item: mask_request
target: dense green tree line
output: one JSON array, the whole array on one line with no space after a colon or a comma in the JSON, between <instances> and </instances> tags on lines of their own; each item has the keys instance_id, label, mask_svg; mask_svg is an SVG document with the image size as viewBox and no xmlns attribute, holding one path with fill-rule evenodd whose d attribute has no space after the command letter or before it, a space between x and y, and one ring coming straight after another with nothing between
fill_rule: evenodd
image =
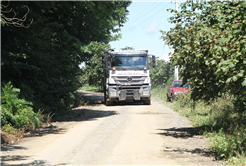
<instances>
[{"instance_id":1,"label":"dense green tree line","mask_svg":"<svg viewBox=\"0 0 246 166\"><path fill-rule=\"evenodd\" d=\"M217 97L224 93L229 94L233 100L236 108L238 112L245 112L246 108L246 30L246 1L188 1L181 4L179 12L170 9L170 11L176 15L170 18L170 22L175 24L177 22L176 27L167 32L164 32L162 37L165 42L175 50L172 60L173 64L182 67L182 75L185 82L190 82L193 89L191 96L193 100L204 99L208 101Z\"/></svg>"},{"instance_id":2,"label":"dense green tree line","mask_svg":"<svg viewBox=\"0 0 246 166\"><path fill-rule=\"evenodd\" d=\"M78 79L81 74L80 64L85 61L89 61L93 56L95 51L90 51L99 46L106 47L107 43L118 38L119 34L112 36L112 32L117 33L126 20L127 12L126 8L132 3L128 1L68 1L44 1L40 2L28 1L13 1L1 3L7 7L1 10L8 11L12 9L19 14L15 15L13 12L5 12L4 15L7 19L12 17L21 18L26 14L27 19L23 23L23 27L17 27L11 24L7 24L3 18L1 22L1 86L3 87L7 82L11 81L13 86L20 89L20 97L32 102L34 110L42 109L46 112L57 112L70 109L73 103L73 92L77 90L81 85ZM31 18L33 22L28 21Z\"/></svg>"},{"instance_id":3,"label":"dense green tree line","mask_svg":"<svg viewBox=\"0 0 246 166\"><path fill-rule=\"evenodd\" d=\"M156 62L156 68L151 68L150 71L151 83L153 88L161 87L165 87L167 85L167 81L170 79L174 77L174 66L168 62L165 62L167 61L161 59L157 59ZM149 61L150 63L150 68L152 65L152 61L150 57Z\"/></svg>"},{"instance_id":4,"label":"dense green tree line","mask_svg":"<svg viewBox=\"0 0 246 166\"><path fill-rule=\"evenodd\" d=\"M102 90L103 87L101 86L103 85L102 80L103 73L102 62L102 57L104 53L104 51L109 49L110 48L109 44L106 44L96 43L95 42L90 44L89 43L87 51L91 54L93 55L92 58L86 61L85 62L85 66L83 66L83 68L81 78L81 82L84 84L95 86L99 89Z\"/></svg>"}]
</instances>

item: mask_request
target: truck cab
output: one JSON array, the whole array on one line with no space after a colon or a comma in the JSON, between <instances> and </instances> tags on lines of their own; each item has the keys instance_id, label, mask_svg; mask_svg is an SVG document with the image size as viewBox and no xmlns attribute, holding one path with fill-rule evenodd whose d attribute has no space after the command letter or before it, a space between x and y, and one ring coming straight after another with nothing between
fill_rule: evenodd
<instances>
[{"instance_id":1,"label":"truck cab","mask_svg":"<svg viewBox=\"0 0 246 166\"><path fill-rule=\"evenodd\" d=\"M148 50L120 50L118 51L111 51L104 54L103 62L104 66L104 99L106 105L110 105L115 101L122 101L127 100L142 101L149 106L151 103L151 81L149 75L149 59ZM152 56L152 60L153 60L155 64L155 56Z\"/></svg>"}]
</instances>

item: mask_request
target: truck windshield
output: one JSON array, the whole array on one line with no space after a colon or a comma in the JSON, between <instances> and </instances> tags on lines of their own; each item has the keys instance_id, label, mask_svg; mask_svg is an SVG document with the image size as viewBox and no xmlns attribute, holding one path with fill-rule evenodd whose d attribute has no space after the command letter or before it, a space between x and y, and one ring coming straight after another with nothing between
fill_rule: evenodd
<instances>
[{"instance_id":1,"label":"truck windshield","mask_svg":"<svg viewBox=\"0 0 246 166\"><path fill-rule=\"evenodd\" d=\"M148 57L146 56L118 56L113 58L112 57L111 66L111 67L122 68L141 68L148 67Z\"/></svg>"}]
</instances>

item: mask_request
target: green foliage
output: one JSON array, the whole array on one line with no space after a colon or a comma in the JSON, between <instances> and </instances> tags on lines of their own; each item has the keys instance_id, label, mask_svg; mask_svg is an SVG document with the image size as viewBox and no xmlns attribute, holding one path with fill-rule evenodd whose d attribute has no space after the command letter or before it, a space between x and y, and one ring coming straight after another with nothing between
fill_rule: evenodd
<instances>
[{"instance_id":1,"label":"green foliage","mask_svg":"<svg viewBox=\"0 0 246 166\"><path fill-rule=\"evenodd\" d=\"M246 47L245 43L246 39L246 21L245 17L246 13L246 5L245 1L187 1L181 5L180 12L169 10L175 13L175 16L170 18L170 22L177 23L176 27L167 32L162 31L163 35L162 37L165 42L175 50L172 60L173 65L179 65L182 69L181 74L185 83L189 81L192 88L190 94L186 94L179 98L175 104L175 108L194 121L197 128L203 132L207 132L212 141L213 150L217 152L219 158L226 158L234 162L238 156L245 156L246 138L245 132L246 124L246 117L245 113L246 107L246 55L245 51ZM241 163L245 164L245 159L241 159ZM224 98L217 98L221 96Z\"/></svg>"},{"instance_id":2,"label":"green foliage","mask_svg":"<svg viewBox=\"0 0 246 166\"><path fill-rule=\"evenodd\" d=\"M20 93L20 89L14 88L13 87L11 84L11 82L7 83L4 87L2 87L1 103L2 102L1 108L3 109L7 109L12 110L11 113L14 114L17 110L19 105L32 105L32 103L30 102L28 102L23 99L19 99L17 98L19 93Z\"/></svg>"},{"instance_id":3,"label":"green foliage","mask_svg":"<svg viewBox=\"0 0 246 166\"><path fill-rule=\"evenodd\" d=\"M4 25L4 20L0 15L0 26Z\"/></svg>"},{"instance_id":4,"label":"green foliage","mask_svg":"<svg viewBox=\"0 0 246 166\"><path fill-rule=\"evenodd\" d=\"M43 109L46 113L53 112L57 113L64 110L69 110L73 104L73 94L81 85L79 78L82 74L79 65L84 61L88 62L95 54L87 49L99 45L117 39L119 36L117 33L122 25L126 20L127 13L126 8L132 2L122 1L31 1L11 1L9 7L19 11L17 17L26 14L26 6L30 9L26 19L33 19L33 22L29 28L18 28L14 26L3 26L1 29L2 48L1 46L1 79L2 83L12 82L13 86L21 90L20 96L33 103L34 110ZM5 17L11 17L11 13L6 13ZM6 5L8 2L3 1L2 4ZM117 35L111 35L112 32Z\"/></svg>"},{"instance_id":5,"label":"green foliage","mask_svg":"<svg viewBox=\"0 0 246 166\"><path fill-rule=\"evenodd\" d=\"M36 113L33 110L30 106L32 103L25 101L27 100L17 98L19 93L20 93L20 89L14 88L13 87L10 82L8 83L2 87L1 96L1 126L11 126L18 129L19 128L24 128L26 129L32 127L33 129L42 125L42 117L43 117L40 112Z\"/></svg>"},{"instance_id":6,"label":"green foliage","mask_svg":"<svg viewBox=\"0 0 246 166\"><path fill-rule=\"evenodd\" d=\"M162 37L165 42L175 50L172 60L173 65L179 65L182 69L181 75L183 76L184 82L190 82L193 89L191 96L193 100L203 99L208 101L219 96L225 92L227 92L235 99L234 102L235 111L240 112L244 112L246 109L246 47L245 43L246 41L246 17L246 1L188 1L182 4L179 12L169 9L170 11L175 13L175 15L169 19L171 23L177 23L176 27L167 32L162 31L163 35Z\"/></svg>"},{"instance_id":7,"label":"green foliage","mask_svg":"<svg viewBox=\"0 0 246 166\"><path fill-rule=\"evenodd\" d=\"M158 86L154 88L152 88L152 89L153 98L156 99L154 98L161 99L163 101L167 101L167 94L166 96L167 92L167 89L170 84L174 79L174 75L168 79L165 84L165 86Z\"/></svg>"},{"instance_id":8,"label":"green foliage","mask_svg":"<svg viewBox=\"0 0 246 166\"><path fill-rule=\"evenodd\" d=\"M0 27L4 25L5 21L4 23L4 20L2 16L3 14L2 10L3 8L1 2L0 3Z\"/></svg>"},{"instance_id":9,"label":"green foliage","mask_svg":"<svg viewBox=\"0 0 246 166\"><path fill-rule=\"evenodd\" d=\"M191 97L191 93L188 93L178 97L178 99L174 103L166 102L164 103L170 107L171 107L182 115L188 117L194 124L193 126L202 134L203 134L210 138L211 142L211 146L210 150L216 153L217 159L224 159L233 164L244 165L246 164L246 115L244 112L243 114L237 113L236 109L232 101L228 96L224 96L215 100L211 100L209 105L206 101L201 100L194 102ZM166 95L165 97L166 88L161 88L159 87L152 90L154 97L166 101ZM192 92L192 89L189 90Z\"/></svg>"},{"instance_id":10,"label":"green foliage","mask_svg":"<svg viewBox=\"0 0 246 166\"><path fill-rule=\"evenodd\" d=\"M92 42L86 47L85 52L90 54L93 55L91 59L87 60L85 63L85 67L83 67L83 73L82 77L84 78L82 83L84 84L88 84L94 86L99 87L99 89L102 88L102 77L103 73L102 64L102 57L104 53L104 51L109 49L109 45L107 44L100 43L96 42Z\"/></svg>"},{"instance_id":11,"label":"green foliage","mask_svg":"<svg viewBox=\"0 0 246 166\"><path fill-rule=\"evenodd\" d=\"M150 73L151 83L153 88L158 87L165 87L167 85L167 81L171 78L173 78L174 72L174 65L173 67L170 63L163 60L161 60L157 59L156 62L157 63L156 68L152 68L150 69ZM150 65L149 64L150 68L152 65L152 61L153 60L149 59ZM168 86L170 83L169 81L169 83Z\"/></svg>"}]
</instances>

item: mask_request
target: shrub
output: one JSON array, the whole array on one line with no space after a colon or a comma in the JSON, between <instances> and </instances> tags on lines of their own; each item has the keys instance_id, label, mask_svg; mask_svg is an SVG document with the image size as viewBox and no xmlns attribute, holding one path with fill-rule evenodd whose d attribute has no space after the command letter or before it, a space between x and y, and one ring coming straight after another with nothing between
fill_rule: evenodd
<instances>
[{"instance_id":1,"label":"shrub","mask_svg":"<svg viewBox=\"0 0 246 166\"><path fill-rule=\"evenodd\" d=\"M228 159L228 161L237 156L239 159L246 151L246 113L239 113L235 107L233 103L233 99L229 98L217 98L216 100L212 100L208 102L205 102L201 100L194 102L191 98L190 93L180 96L175 104L174 109L183 112L181 113L190 118L194 122L194 126L202 133L207 135L211 140L211 149L217 153L217 158L224 159ZM245 159L237 160L238 162Z\"/></svg>"},{"instance_id":2,"label":"shrub","mask_svg":"<svg viewBox=\"0 0 246 166\"><path fill-rule=\"evenodd\" d=\"M24 99L19 99L18 96L19 92L20 94L20 89L14 88L11 84L11 82L8 83L2 87L1 96L1 126L12 126L12 127L17 129L24 128L26 129L31 128L36 129L34 128L39 127L42 125L42 121L43 117L41 113L41 112L36 113L34 112L32 107L29 107L33 104L32 103L27 101Z\"/></svg>"},{"instance_id":3,"label":"shrub","mask_svg":"<svg viewBox=\"0 0 246 166\"><path fill-rule=\"evenodd\" d=\"M168 103L165 103L176 111L180 112L182 115L187 117L193 122L199 133L203 134L210 138L211 142L211 150L216 152L217 159L226 159L227 161L236 165L246 165L246 112L238 112L237 108L235 108L234 101L237 100L230 96L226 95L220 98L206 102L202 100L193 101L190 93L187 93L177 97L174 104ZM165 101L165 94L162 92L166 91L166 87L163 88L153 89L153 95ZM192 89L189 90L192 91Z\"/></svg>"}]
</instances>

